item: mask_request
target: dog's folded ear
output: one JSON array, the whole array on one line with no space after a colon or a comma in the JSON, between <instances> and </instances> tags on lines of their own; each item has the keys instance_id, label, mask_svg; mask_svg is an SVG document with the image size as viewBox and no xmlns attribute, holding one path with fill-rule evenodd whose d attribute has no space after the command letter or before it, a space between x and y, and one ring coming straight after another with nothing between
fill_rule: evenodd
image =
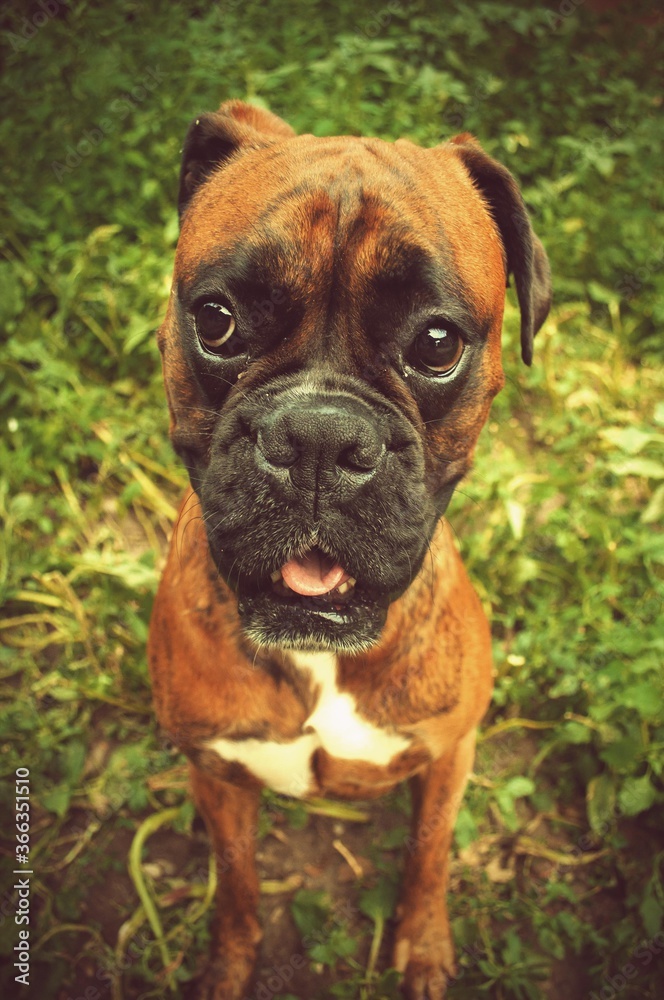
<instances>
[{"instance_id":1,"label":"dog's folded ear","mask_svg":"<svg viewBox=\"0 0 664 1000\"><path fill-rule=\"evenodd\" d=\"M191 197L201 184L220 166L231 157L242 150L265 147L276 140L293 137L295 133L288 124L272 113L238 100L224 102L217 112L203 114L193 121L187 133L182 155L178 201L178 209L181 219Z\"/></svg>"},{"instance_id":2,"label":"dog's folded ear","mask_svg":"<svg viewBox=\"0 0 664 1000\"><path fill-rule=\"evenodd\" d=\"M547 255L540 241L534 232L522 197L516 182L508 170L485 153L477 141L467 132L450 140L487 204L500 233L507 260L508 275L513 273L521 315L521 350L523 361L529 366L532 362L534 337L548 315L552 299L551 275Z\"/></svg>"}]
</instances>

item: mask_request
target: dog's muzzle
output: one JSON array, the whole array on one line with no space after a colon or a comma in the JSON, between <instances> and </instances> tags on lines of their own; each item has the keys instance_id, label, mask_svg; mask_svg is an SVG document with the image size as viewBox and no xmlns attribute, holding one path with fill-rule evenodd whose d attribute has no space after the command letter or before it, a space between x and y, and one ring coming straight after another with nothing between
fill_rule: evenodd
<instances>
[{"instance_id":1,"label":"dog's muzzle","mask_svg":"<svg viewBox=\"0 0 664 1000\"><path fill-rule=\"evenodd\" d=\"M389 603L407 587L420 565L436 518L424 487L421 443L408 420L385 401L370 402L354 393L326 388L319 390L292 383L280 390L258 389L246 395L233 411L220 418L200 493L211 552L224 578L237 590L241 620L250 637L271 645L358 650L373 644L380 634Z\"/></svg>"}]
</instances>

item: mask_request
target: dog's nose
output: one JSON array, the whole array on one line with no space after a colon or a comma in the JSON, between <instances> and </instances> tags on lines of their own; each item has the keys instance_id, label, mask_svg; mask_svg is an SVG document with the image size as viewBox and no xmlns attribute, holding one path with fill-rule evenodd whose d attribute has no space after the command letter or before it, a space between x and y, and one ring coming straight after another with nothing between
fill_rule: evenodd
<instances>
[{"instance_id":1,"label":"dog's nose","mask_svg":"<svg viewBox=\"0 0 664 1000\"><path fill-rule=\"evenodd\" d=\"M385 438L372 411L360 401L350 396L305 396L301 402L278 406L261 420L257 435L257 458L260 466L281 481L287 478L300 490L311 492L334 489L344 495L352 494L374 476L386 451Z\"/></svg>"}]
</instances>

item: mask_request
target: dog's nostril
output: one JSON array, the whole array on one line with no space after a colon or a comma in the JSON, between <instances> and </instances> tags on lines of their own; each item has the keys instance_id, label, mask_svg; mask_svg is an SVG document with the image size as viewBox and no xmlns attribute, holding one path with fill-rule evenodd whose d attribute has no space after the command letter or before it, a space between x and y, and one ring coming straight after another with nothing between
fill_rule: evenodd
<instances>
[{"instance_id":1,"label":"dog's nostril","mask_svg":"<svg viewBox=\"0 0 664 1000\"><path fill-rule=\"evenodd\" d=\"M239 416L238 420L239 422L239 427L241 435L250 439L255 444L257 443L258 433L243 416Z\"/></svg>"},{"instance_id":2,"label":"dog's nostril","mask_svg":"<svg viewBox=\"0 0 664 1000\"><path fill-rule=\"evenodd\" d=\"M337 466L347 471L364 473L373 472L379 463L385 450L385 445L379 442L375 442L371 445L362 445L354 444L342 450L337 457L336 462Z\"/></svg>"},{"instance_id":3,"label":"dog's nostril","mask_svg":"<svg viewBox=\"0 0 664 1000\"><path fill-rule=\"evenodd\" d=\"M287 436L265 435L262 429L258 429L255 441L256 446L266 461L271 465L277 467L290 468L298 462L300 450L294 442Z\"/></svg>"}]
</instances>

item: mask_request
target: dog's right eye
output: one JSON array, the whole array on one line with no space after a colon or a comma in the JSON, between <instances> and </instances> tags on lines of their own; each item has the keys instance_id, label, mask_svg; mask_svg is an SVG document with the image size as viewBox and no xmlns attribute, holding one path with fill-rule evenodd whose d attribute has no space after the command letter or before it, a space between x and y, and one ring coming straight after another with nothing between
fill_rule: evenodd
<instances>
[{"instance_id":1,"label":"dog's right eye","mask_svg":"<svg viewBox=\"0 0 664 1000\"><path fill-rule=\"evenodd\" d=\"M198 306L195 313L195 323L197 335L203 348L209 353L224 357L232 357L242 352L244 348L241 338L236 334L236 323L229 309L221 303L212 301L207 301Z\"/></svg>"},{"instance_id":2,"label":"dog's right eye","mask_svg":"<svg viewBox=\"0 0 664 1000\"><path fill-rule=\"evenodd\" d=\"M455 325L448 321L441 321L432 325L422 332L415 340L411 353L412 361L418 369L426 374L439 377L450 375L455 369L464 351L464 342L461 334Z\"/></svg>"}]
</instances>

